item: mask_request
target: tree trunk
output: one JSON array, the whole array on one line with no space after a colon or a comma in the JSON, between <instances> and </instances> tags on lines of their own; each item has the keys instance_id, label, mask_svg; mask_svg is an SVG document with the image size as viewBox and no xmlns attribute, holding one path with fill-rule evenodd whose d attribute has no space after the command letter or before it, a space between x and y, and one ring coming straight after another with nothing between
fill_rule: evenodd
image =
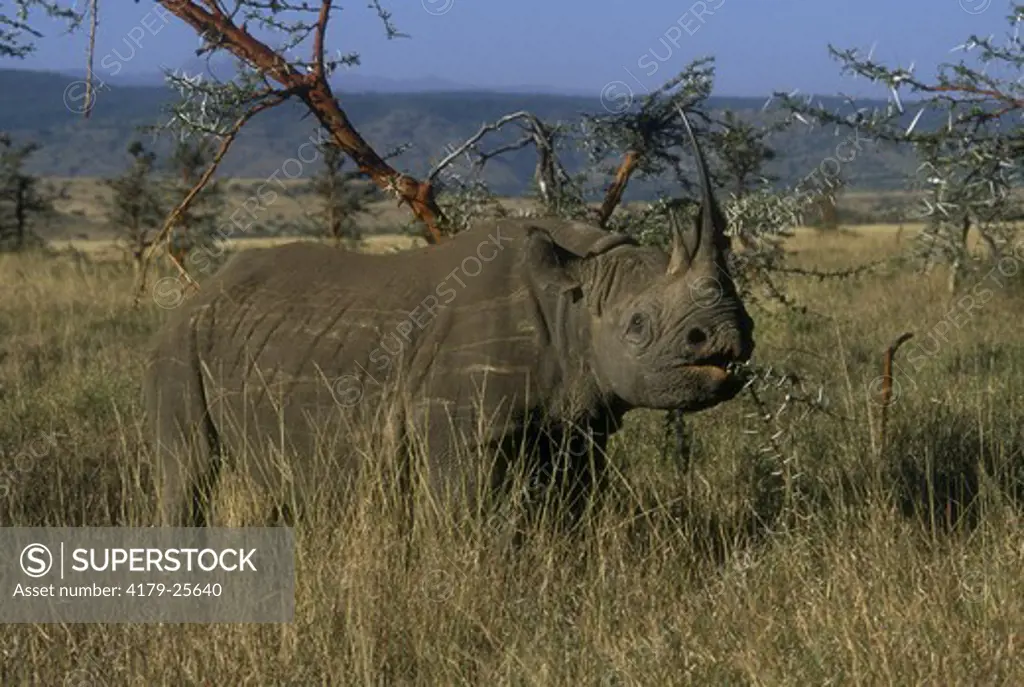
<instances>
[{"instance_id":1,"label":"tree trunk","mask_svg":"<svg viewBox=\"0 0 1024 687\"><path fill-rule=\"evenodd\" d=\"M955 247L957 253L952 263L948 282L947 286L948 292L951 297L957 293L964 266L968 256L968 239L971 226L971 221L969 215L964 215L962 221L959 239L959 245Z\"/></svg>"},{"instance_id":2,"label":"tree trunk","mask_svg":"<svg viewBox=\"0 0 1024 687\"><path fill-rule=\"evenodd\" d=\"M332 239L335 247L340 246L342 238L341 233L341 221L338 210L335 204L335 199L331 198L327 199L328 207L328 232ZM337 193L336 189L334 192Z\"/></svg>"},{"instance_id":3,"label":"tree trunk","mask_svg":"<svg viewBox=\"0 0 1024 687\"><path fill-rule=\"evenodd\" d=\"M562 198L562 191L557 169L555 164L554 157L549 148L545 146L538 145L538 158L535 172L535 176L543 204L549 210L554 209Z\"/></svg>"},{"instance_id":4,"label":"tree trunk","mask_svg":"<svg viewBox=\"0 0 1024 687\"><path fill-rule=\"evenodd\" d=\"M15 206L15 212L16 250L20 251L24 250L27 220L27 198L28 180L25 178L19 178L17 182L17 186Z\"/></svg>"}]
</instances>

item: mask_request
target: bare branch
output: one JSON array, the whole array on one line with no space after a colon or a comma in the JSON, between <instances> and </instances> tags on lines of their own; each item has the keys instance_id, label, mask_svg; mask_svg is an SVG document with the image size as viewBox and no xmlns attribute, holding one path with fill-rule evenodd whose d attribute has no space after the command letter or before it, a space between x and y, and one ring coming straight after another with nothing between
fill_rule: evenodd
<instances>
[{"instance_id":1,"label":"bare branch","mask_svg":"<svg viewBox=\"0 0 1024 687\"><path fill-rule=\"evenodd\" d=\"M519 150L535 142L534 135L527 135L514 142L500 146L490 151L479 153L479 157L474 164L479 168L483 167L488 160L508 152Z\"/></svg>"},{"instance_id":2,"label":"bare branch","mask_svg":"<svg viewBox=\"0 0 1024 687\"><path fill-rule=\"evenodd\" d=\"M515 120L524 119L536 121L534 115L525 111L519 111L503 116L491 124L484 123L477 132L461 144L455 148L438 163L427 175L426 180L429 184L434 182L440 173L449 166L459 157L475 147L478 142L488 133L500 130L503 125Z\"/></svg>"},{"instance_id":3,"label":"bare branch","mask_svg":"<svg viewBox=\"0 0 1024 687\"><path fill-rule=\"evenodd\" d=\"M94 73L93 69L95 50L95 40L97 31L98 17L98 0L90 0L89 9L90 15L89 38L87 53L87 66L85 99L83 115L87 120L90 116L93 105L94 97Z\"/></svg>"}]
</instances>

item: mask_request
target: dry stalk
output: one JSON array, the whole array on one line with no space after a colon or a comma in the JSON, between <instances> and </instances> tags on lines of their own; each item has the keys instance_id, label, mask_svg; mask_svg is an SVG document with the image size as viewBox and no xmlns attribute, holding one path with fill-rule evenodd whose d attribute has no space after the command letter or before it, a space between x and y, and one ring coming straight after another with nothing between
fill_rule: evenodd
<instances>
[{"instance_id":1,"label":"dry stalk","mask_svg":"<svg viewBox=\"0 0 1024 687\"><path fill-rule=\"evenodd\" d=\"M913 333L907 332L894 339L886 349L884 353L878 438L878 447L879 455L883 455L885 451L887 438L886 434L888 409L892 402L893 382L893 359L900 346L913 337Z\"/></svg>"}]
</instances>

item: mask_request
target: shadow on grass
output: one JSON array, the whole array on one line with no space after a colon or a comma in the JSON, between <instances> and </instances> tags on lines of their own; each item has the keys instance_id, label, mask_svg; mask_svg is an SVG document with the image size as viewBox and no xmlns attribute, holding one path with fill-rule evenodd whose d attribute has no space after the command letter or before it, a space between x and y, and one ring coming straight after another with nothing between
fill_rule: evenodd
<instances>
[{"instance_id":1,"label":"shadow on grass","mask_svg":"<svg viewBox=\"0 0 1024 687\"><path fill-rule=\"evenodd\" d=\"M974 529L981 523L986 506L1002 503L1024 510L1024 441L1019 426L1011 422L982 427L977 418L957 410L943 409L912 424L906 424L895 431L888 452L887 468L895 503L904 516L916 519L934 532L949 532Z\"/></svg>"}]
</instances>

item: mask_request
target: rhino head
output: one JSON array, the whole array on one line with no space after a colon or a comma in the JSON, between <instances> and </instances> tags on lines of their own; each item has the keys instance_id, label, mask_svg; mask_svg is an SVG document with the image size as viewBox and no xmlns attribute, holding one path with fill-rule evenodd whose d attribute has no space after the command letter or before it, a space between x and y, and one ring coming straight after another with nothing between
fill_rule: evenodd
<instances>
[{"instance_id":1,"label":"rhino head","mask_svg":"<svg viewBox=\"0 0 1024 687\"><path fill-rule=\"evenodd\" d=\"M695 412L731 399L743 388L744 380L734 372L735 364L749 361L754 348L752 318L748 315L728 271L727 255L730 245L723 216L711 189L706 161L685 115L680 111L695 152L701 192L700 208L692 231L684 231L673 221L671 255L656 247L622 244L576 263L572 281L586 297L589 365L603 396L624 409L645 408Z\"/></svg>"}]
</instances>

